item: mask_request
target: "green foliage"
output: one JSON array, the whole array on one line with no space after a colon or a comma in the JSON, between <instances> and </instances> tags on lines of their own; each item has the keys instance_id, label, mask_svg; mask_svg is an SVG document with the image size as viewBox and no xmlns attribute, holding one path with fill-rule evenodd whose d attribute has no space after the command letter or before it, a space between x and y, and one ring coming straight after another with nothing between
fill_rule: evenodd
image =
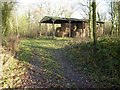
<instances>
[{"instance_id":1,"label":"green foliage","mask_svg":"<svg viewBox=\"0 0 120 90\"><path fill-rule=\"evenodd\" d=\"M14 33L16 35L17 28L16 27L16 22L14 16L13 17L12 12L16 4L16 2L11 2L13 1L9 2L2 2L1 6L2 18L2 47L3 45L4 49L7 49L11 51L11 52L15 51L16 47L17 49L16 45L17 47L16 41L17 43L17 38L12 38L11 37L12 34L12 37L14 37Z\"/></svg>"},{"instance_id":2,"label":"green foliage","mask_svg":"<svg viewBox=\"0 0 120 90\"><path fill-rule=\"evenodd\" d=\"M84 43L76 45L73 45L71 49L70 47L67 52L68 57L71 58L71 62L74 63L75 67L79 70L87 71L85 72L90 75L95 81L98 86L96 87L105 87L120 86L120 39L118 38L103 38L99 40L97 46L97 52L95 53L93 53L93 43L89 42L88 43Z\"/></svg>"},{"instance_id":3,"label":"green foliage","mask_svg":"<svg viewBox=\"0 0 120 90\"><path fill-rule=\"evenodd\" d=\"M11 15L12 9L13 11L14 3L12 2L7 3L9 2L3 2L2 5L2 23L3 31L2 32L4 36L7 36L10 28L10 23L9 19Z\"/></svg>"}]
</instances>

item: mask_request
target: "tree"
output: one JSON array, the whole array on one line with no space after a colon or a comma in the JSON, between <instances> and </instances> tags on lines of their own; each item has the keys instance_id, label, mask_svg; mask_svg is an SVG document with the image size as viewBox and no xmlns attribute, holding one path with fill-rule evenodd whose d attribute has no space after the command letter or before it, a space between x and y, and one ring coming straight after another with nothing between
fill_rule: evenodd
<instances>
[{"instance_id":1,"label":"tree","mask_svg":"<svg viewBox=\"0 0 120 90\"><path fill-rule=\"evenodd\" d=\"M81 14L83 18L88 19L89 19L90 7L91 6L92 8L91 4L91 0L78 0L78 2L80 9L80 14Z\"/></svg>"},{"instance_id":2,"label":"tree","mask_svg":"<svg viewBox=\"0 0 120 90\"><path fill-rule=\"evenodd\" d=\"M6 46L8 42L7 37L8 39L8 35L10 32L11 26L10 28L11 23L10 19L12 14L12 12L16 3L17 2L11 2L13 1L9 2L2 2L1 5L1 10L2 16L1 14L2 18L2 31L1 32L2 36L1 34L2 38L2 43L1 41L2 45Z\"/></svg>"},{"instance_id":3,"label":"tree","mask_svg":"<svg viewBox=\"0 0 120 90\"><path fill-rule=\"evenodd\" d=\"M114 25L114 17L113 6L113 2L110 3L111 13L110 11L111 19L111 24L112 22L111 30L110 34L113 35Z\"/></svg>"},{"instance_id":4,"label":"tree","mask_svg":"<svg viewBox=\"0 0 120 90\"><path fill-rule=\"evenodd\" d=\"M28 32L32 33L30 32L31 26L31 13L29 9L28 12L28 19L27 17L28 25Z\"/></svg>"},{"instance_id":5,"label":"tree","mask_svg":"<svg viewBox=\"0 0 120 90\"><path fill-rule=\"evenodd\" d=\"M3 26L2 34L5 36L7 36L10 29L9 30L10 26L10 20L9 22L12 11L14 8L15 3L13 2L3 2L2 5L2 28Z\"/></svg>"},{"instance_id":6,"label":"tree","mask_svg":"<svg viewBox=\"0 0 120 90\"><path fill-rule=\"evenodd\" d=\"M93 0L89 0L89 36L92 40L93 39L93 35L92 24L92 7L91 3L92 5L91 1Z\"/></svg>"},{"instance_id":7,"label":"tree","mask_svg":"<svg viewBox=\"0 0 120 90\"><path fill-rule=\"evenodd\" d=\"M88 19L89 19L88 23L89 21L89 38L93 40L93 31L92 26L93 28L92 23L92 0L84 0L81 2L80 0L79 3L81 9L79 10L82 10L84 14L83 16L82 14L83 18Z\"/></svg>"},{"instance_id":8,"label":"tree","mask_svg":"<svg viewBox=\"0 0 120 90\"><path fill-rule=\"evenodd\" d=\"M9 50L12 55L15 55L15 51L16 51L19 40L18 37L19 39L19 35L12 35L12 36L8 34L10 34L11 26L13 26L15 25L10 25L13 24L11 19L12 15L12 12L14 9L16 2L11 2L13 1L10 2L2 2L2 7L1 5L2 9L2 37L3 35L2 40L2 45L5 46L6 49ZM14 21L15 23L15 20ZM16 24L15 26L16 27Z\"/></svg>"},{"instance_id":9,"label":"tree","mask_svg":"<svg viewBox=\"0 0 120 90\"><path fill-rule=\"evenodd\" d=\"M94 45L94 49L96 49L96 40L97 42L96 33L96 0L93 0L92 3L92 8L93 12L92 10L93 14L92 12L93 16L92 14L93 22L93 39Z\"/></svg>"},{"instance_id":10,"label":"tree","mask_svg":"<svg viewBox=\"0 0 120 90\"><path fill-rule=\"evenodd\" d=\"M28 29L28 20L27 22L28 18L26 14L25 14L21 16L18 16L18 24L19 22L18 26L20 30L19 33L21 36L25 36L27 31L28 32L29 32Z\"/></svg>"},{"instance_id":11,"label":"tree","mask_svg":"<svg viewBox=\"0 0 120 90\"><path fill-rule=\"evenodd\" d=\"M93 28L92 19L92 0L77 0L79 1L80 13L81 14L83 18L88 19L89 29L88 33L89 31L89 37L92 41L93 39L93 30L92 26ZM96 21L99 20L97 21L102 21L106 19L106 15L105 12L106 14L105 10L103 13L101 7L99 6L103 3L99 2L96 2L96 9L98 16L96 16ZM100 9L100 12L97 11Z\"/></svg>"},{"instance_id":12,"label":"tree","mask_svg":"<svg viewBox=\"0 0 120 90\"><path fill-rule=\"evenodd\" d=\"M119 0L117 0L114 2L111 0L109 1L107 1L109 8L108 12L111 17L111 28L110 35L113 36L115 32L116 36L118 36L118 33L119 29L118 31L119 27Z\"/></svg>"},{"instance_id":13,"label":"tree","mask_svg":"<svg viewBox=\"0 0 120 90\"><path fill-rule=\"evenodd\" d=\"M0 50L2 46L2 17L1 19L2 15L2 11L1 13L2 6L2 3L0 3Z\"/></svg>"},{"instance_id":14,"label":"tree","mask_svg":"<svg viewBox=\"0 0 120 90\"><path fill-rule=\"evenodd\" d=\"M120 0L118 3L118 31L120 37Z\"/></svg>"}]
</instances>

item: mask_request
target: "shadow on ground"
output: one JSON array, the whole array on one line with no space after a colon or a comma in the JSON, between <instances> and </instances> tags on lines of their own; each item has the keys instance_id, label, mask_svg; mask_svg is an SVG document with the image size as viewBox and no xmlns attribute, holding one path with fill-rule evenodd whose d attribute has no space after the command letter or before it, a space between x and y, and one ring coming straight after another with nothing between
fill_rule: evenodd
<instances>
[{"instance_id":1,"label":"shadow on ground","mask_svg":"<svg viewBox=\"0 0 120 90\"><path fill-rule=\"evenodd\" d=\"M69 46L69 43L70 39L53 39L55 40L50 39L46 38L48 39L43 38L45 39L28 39L22 40L20 46L19 45L19 50L17 53L17 54L16 58L21 61L28 65L26 65L26 69L27 69L21 81L22 83L20 87L31 88L47 88L54 87L79 88L94 87L89 78L87 77L81 72L81 74L78 73L73 66L69 61L67 57L65 56L66 52L65 46Z\"/></svg>"}]
</instances>

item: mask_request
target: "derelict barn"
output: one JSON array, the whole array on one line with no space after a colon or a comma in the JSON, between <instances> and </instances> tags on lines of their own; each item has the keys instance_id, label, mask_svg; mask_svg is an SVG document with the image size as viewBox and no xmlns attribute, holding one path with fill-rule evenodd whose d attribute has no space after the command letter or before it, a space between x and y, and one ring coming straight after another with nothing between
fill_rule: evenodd
<instances>
[{"instance_id":1,"label":"derelict barn","mask_svg":"<svg viewBox=\"0 0 120 90\"><path fill-rule=\"evenodd\" d=\"M45 16L40 22L40 24L44 23L48 23L53 25L53 30L53 34L58 37L89 37L89 29L88 20L79 19L73 18L67 18L53 17ZM98 22L97 20L97 33L99 36L103 34L103 30L104 22ZM55 24L59 24L62 26L55 28L54 26Z\"/></svg>"}]
</instances>

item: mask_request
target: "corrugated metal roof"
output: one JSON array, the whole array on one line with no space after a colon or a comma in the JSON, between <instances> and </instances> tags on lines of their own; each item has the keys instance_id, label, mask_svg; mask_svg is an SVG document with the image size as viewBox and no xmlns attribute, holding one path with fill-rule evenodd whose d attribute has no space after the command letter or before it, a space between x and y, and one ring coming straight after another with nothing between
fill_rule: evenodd
<instances>
[{"instance_id":1,"label":"corrugated metal roof","mask_svg":"<svg viewBox=\"0 0 120 90\"><path fill-rule=\"evenodd\" d=\"M88 20L82 19L70 18L66 18L56 17L46 16L39 22L42 23L53 23L53 20L55 24L68 23L70 21L72 23L77 23L88 22ZM103 23L105 22L100 22L96 21L99 23Z\"/></svg>"}]
</instances>

